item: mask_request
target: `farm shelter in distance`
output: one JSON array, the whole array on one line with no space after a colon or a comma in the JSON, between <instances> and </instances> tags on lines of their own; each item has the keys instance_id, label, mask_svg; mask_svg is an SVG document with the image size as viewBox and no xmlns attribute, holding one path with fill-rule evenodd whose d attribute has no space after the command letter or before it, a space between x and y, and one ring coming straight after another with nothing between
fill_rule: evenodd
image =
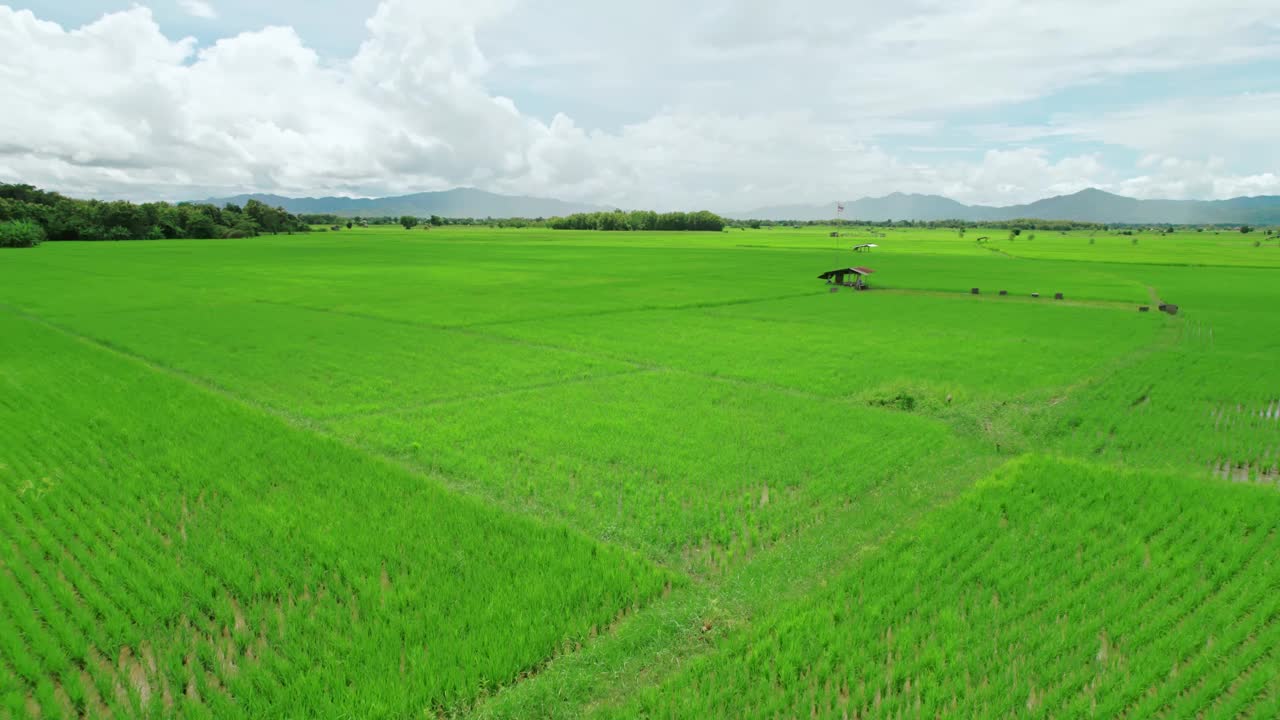
<instances>
[{"instance_id":1,"label":"farm shelter in distance","mask_svg":"<svg viewBox=\"0 0 1280 720\"><path fill-rule=\"evenodd\" d=\"M841 286L854 287L860 289L865 289L866 285L864 279L867 276L874 273L874 270L864 267L850 267L846 268L839 268L822 273L818 278L826 280L830 284ZM845 278L850 275L854 276L853 282L846 282Z\"/></svg>"}]
</instances>

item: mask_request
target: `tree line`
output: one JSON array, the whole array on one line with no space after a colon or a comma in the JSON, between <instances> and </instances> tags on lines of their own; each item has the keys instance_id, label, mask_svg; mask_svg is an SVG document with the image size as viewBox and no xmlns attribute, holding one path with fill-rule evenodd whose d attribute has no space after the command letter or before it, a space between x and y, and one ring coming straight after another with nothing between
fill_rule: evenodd
<instances>
[{"instance_id":1,"label":"tree line","mask_svg":"<svg viewBox=\"0 0 1280 720\"><path fill-rule=\"evenodd\" d=\"M397 216L348 216L331 213L302 213L297 216L303 222L309 225L321 225L346 227L350 225L383 225L404 224L408 220L413 223L410 227L421 225L431 225L436 226L448 224L454 224L449 219L434 215L427 217L420 217L411 215ZM472 224L472 220L468 219L466 224Z\"/></svg>"},{"instance_id":2,"label":"tree line","mask_svg":"<svg viewBox=\"0 0 1280 720\"><path fill-rule=\"evenodd\" d=\"M420 217L412 215L396 216L363 216L359 215L349 216L330 213L304 213L297 216L308 225L351 228L356 226L405 225L406 220L414 223L405 227L433 226L469 226L504 228L547 228L547 219L542 217L533 218L515 217L502 218L486 217L448 217L433 215Z\"/></svg>"},{"instance_id":3,"label":"tree line","mask_svg":"<svg viewBox=\"0 0 1280 720\"><path fill-rule=\"evenodd\" d=\"M628 211L617 210L574 214L562 217L554 217L547 220L547 226L553 229L562 230L639 231L699 231L718 232L723 230L726 224L725 219L708 211L659 213L651 211Z\"/></svg>"},{"instance_id":4,"label":"tree line","mask_svg":"<svg viewBox=\"0 0 1280 720\"><path fill-rule=\"evenodd\" d=\"M0 246L32 246L43 241L94 240L209 239L253 237L263 233L304 232L310 229L299 217L251 198L242 208L233 204L218 206L206 203L177 203L156 202L137 204L126 201L108 201L75 199L28 185L0 184Z\"/></svg>"}]
</instances>

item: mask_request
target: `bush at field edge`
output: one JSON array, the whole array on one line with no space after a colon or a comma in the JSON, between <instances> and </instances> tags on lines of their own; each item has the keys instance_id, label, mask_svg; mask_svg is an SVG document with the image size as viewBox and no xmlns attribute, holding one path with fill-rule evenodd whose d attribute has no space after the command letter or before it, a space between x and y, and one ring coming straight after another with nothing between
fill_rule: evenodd
<instances>
[{"instance_id":1,"label":"bush at field edge","mask_svg":"<svg viewBox=\"0 0 1280 720\"><path fill-rule=\"evenodd\" d=\"M45 234L43 229L39 224L29 221L15 220L6 222L0 222L0 247L8 247L27 248L36 246L45 240Z\"/></svg>"}]
</instances>

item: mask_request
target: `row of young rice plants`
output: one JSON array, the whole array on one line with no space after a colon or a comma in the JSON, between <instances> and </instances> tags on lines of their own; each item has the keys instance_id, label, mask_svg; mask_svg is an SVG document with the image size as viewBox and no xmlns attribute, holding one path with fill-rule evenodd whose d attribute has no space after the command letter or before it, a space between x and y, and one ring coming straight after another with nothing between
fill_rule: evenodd
<instances>
[{"instance_id":1,"label":"row of young rice plants","mask_svg":"<svg viewBox=\"0 0 1280 720\"><path fill-rule=\"evenodd\" d=\"M1180 305L1171 342L1159 346L1141 363L1130 366L1070 400L1044 428L1046 442L1072 454L1151 466L1171 466L1233 480L1274 484L1280 481L1280 375L1272 370L1280 348L1280 332L1272 313L1278 271L1241 268L1144 268L1137 272L1163 297Z\"/></svg>"},{"instance_id":2,"label":"row of young rice plants","mask_svg":"<svg viewBox=\"0 0 1280 720\"><path fill-rule=\"evenodd\" d=\"M1280 494L1264 488L1229 485L1182 476L1131 472L1081 462L1030 456L1009 463L949 506L932 514L917 534L894 541L811 597L781 608L659 686L645 690L620 707L598 708L600 717L752 717L808 715L816 717L1242 717L1275 717L1280 709Z\"/></svg>"},{"instance_id":3,"label":"row of young rice plants","mask_svg":"<svg viewBox=\"0 0 1280 720\"><path fill-rule=\"evenodd\" d=\"M506 506L563 519L597 537L639 549L654 558L700 573L714 573L821 519L831 510L898 476L919 459L956 442L943 422L908 414L666 370L655 370L513 393L494 399L437 403L404 411L332 419L323 427L375 453L386 455Z\"/></svg>"},{"instance_id":4,"label":"row of young rice plants","mask_svg":"<svg viewBox=\"0 0 1280 720\"><path fill-rule=\"evenodd\" d=\"M572 531L510 515L449 494L431 483L325 439L304 433L163 373L25 319L0 313L6 352L0 356L0 423L12 430L0 447L0 539L0 708L12 717L135 716L408 716L433 708L463 707L583 641L679 580L627 552L598 545Z\"/></svg>"}]
</instances>

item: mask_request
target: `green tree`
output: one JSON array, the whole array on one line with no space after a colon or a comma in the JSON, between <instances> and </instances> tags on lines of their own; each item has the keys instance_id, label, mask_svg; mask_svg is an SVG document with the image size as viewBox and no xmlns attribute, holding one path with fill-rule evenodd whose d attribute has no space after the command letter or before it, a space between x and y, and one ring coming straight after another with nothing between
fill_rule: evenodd
<instances>
[{"instance_id":1,"label":"green tree","mask_svg":"<svg viewBox=\"0 0 1280 720\"><path fill-rule=\"evenodd\" d=\"M211 205L199 206L188 205L179 208L179 223L183 230L183 237L198 239L210 239L219 237L220 233L216 219L219 215L219 209Z\"/></svg>"},{"instance_id":2,"label":"green tree","mask_svg":"<svg viewBox=\"0 0 1280 720\"><path fill-rule=\"evenodd\" d=\"M27 220L12 220L0 223L0 247L30 248L38 245L45 240L45 233L43 229L38 223Z\"/></svg>"},{"instance_id":3,"label":"green tree","mask_svg":"<svg viewBox=\"0 0 1280 720\"><path fill-rule=\"evenodd\" d=\"M410 215L404 215L399 218L399 223L407 230L411 229L419 224L418 218Z\"/></svg>"},{"instance_id":4,"label":"green tree","mask_svg":"<svg viewBox=\"0 0 1280 720\"><path fill-rule=\"evenodd\" d=\"M245 205L244 213L257 227L266 232L274 234L285 228L285 214L283 210L278 208L273 208L262 202L255 199L249 199Z\"/></svg>"}]
</instances>

